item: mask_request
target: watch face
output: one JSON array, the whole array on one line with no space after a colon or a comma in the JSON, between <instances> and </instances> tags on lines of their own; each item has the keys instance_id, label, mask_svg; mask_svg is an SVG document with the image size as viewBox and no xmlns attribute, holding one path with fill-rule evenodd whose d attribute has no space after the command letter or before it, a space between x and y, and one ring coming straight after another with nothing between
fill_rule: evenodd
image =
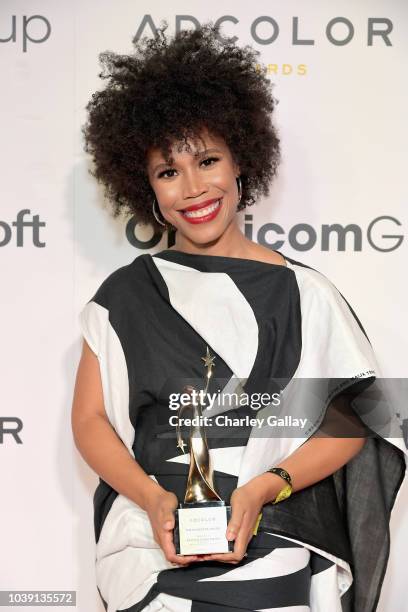
<instances>
[{"instance_id":1,"label":"watch face","mask_svg":"<svg viewBox=\"0 0 408 612\"><path fill-rule=\"evenodd\" d=\"M290 485L291 483L291 479L289 474L286 470L279 468L272 468L268 470L270 472L278 475L288 482Z\"/></svg>"}]
</instances>

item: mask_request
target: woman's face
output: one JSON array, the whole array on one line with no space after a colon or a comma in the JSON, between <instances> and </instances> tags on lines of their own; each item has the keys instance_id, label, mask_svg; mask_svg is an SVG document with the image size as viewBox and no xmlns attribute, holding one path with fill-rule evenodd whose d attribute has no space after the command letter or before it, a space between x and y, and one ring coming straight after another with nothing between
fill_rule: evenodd
<instances>
[{"instance_id":1,"label":"woman's face","mask_svg":"<svg viewBox=\"0 0 408 612\"><path fill-rule=\"evenodd\" d=\"M172 163L167 165L159 149L150 149L147 158L147 170L150 183L155 193L162 216L177 229L177 233L198 244L203 244L217 239L235 218L237 205L239 197L236 179L240 173L239 167L234 163L231 153L224 140L205 131L201 135L204 142L190 143L191 148L189 152L185 147L182 151L177 151L177 142L172 148Z\"/></svg>"}]
</instances>

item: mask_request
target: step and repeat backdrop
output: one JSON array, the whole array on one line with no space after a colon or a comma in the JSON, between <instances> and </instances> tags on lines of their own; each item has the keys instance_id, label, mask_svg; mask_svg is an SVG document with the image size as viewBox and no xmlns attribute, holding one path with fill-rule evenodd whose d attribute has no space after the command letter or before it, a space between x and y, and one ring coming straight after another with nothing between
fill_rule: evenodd
<instances>
[{"instance_id":1,"label":"step and repeat backdrop","mask_svg":"<svg viewBox=\"0 0 408 612\"><path fill-rule=\"evenodd\" d=\"M259 50L278 101L275 117L282 143L282 164L269 196L239 214L241 227L248 237L322 271L333 281L357 312L377 353L385 377L405 378L408 374L407 285L407 125L408 89L406 73L408 38L408 4L402 0L362 0L356 4L345 0L265 1L238 4L221 0L207 4L137 0L17 1L3 0L0 6L1 125L1 195L0 224L1 310L0 324L1 358L0 455L1 461L0 590L76 590L76 606L82 612L101 612L103 608L95 588L92 497L98 478L77 453L73 443L70 416L75 375L82 346L77 314L103 280L114 270L145 252L153 253L168 247L167 238L155 234L151 228L138 226L132 218L113 220L101 189L90 174L91 164L83 149L81 127L85 120L85 107L93 92L102 87L98 54L104 50L131 53L133 37L151 36L165 18L171 31L197 27L208 19L222 23L222 33ZM402 510L408 500L406 482L391 520L392 548L378 610L383 612L408 610L404 580L408 518Z\"/></svg>"}]
</instances>

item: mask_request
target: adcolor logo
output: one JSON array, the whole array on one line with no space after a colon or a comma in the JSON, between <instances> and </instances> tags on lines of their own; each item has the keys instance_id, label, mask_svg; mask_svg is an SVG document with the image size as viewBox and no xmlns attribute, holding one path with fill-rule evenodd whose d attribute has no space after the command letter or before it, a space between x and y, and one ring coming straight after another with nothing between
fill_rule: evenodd
<instances>
[{"instance_id":1,"label":"adcolor logo","mask_svg":"<svg viewBox=\"0 0 408 612\"><path fill-rule=\"evenodd\" d=\"M11 441L18 444L22 444L23 442L19 434L23 427L23 423L21 419L17 417L0 417L0 444L4 444L6 440Z\"/></svg>"},{"instance_id":2,"label":"adcolor logo","mask_svg":"<svg viewBox=\"0 0 408 612\"><path fill-rule=\"evenodd\" d=\"M254 42L260 45L269 45L274 43L278 38L282 37L286 45L301 46L312 46L316 44L316 40L324 40L332 45L339 46L348 45L353 39L355 35L355 27L351 19L341 16L334 17L316 27L297 16L289 17L285 16L281 23L269 15L260 15L248 24L250 36ZM358 40L368 47L377 44L392 46L390 35L393 29L393 22L387 17L366 17L365 22L359 18L358 28L364 30L358 32ZM157 31L157 27L151 14L144 14L133 41L137 42L143 36L150 34L155 37ZM175 15L175 31L177 32L193 25L196 30L202 25L196 16L183 14L185 15ZM216 25L222 25L228 22L228 30L238 24L240 20L236 15L223 15L213 20ZM235 43L239 38L233 35L232 39Z\"/></svg>"}]
</instances>

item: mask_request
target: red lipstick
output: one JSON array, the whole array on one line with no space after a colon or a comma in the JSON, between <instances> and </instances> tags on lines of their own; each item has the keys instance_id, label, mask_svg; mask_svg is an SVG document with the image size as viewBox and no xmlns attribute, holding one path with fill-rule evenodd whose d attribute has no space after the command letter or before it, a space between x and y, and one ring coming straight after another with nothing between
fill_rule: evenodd
<instances>
[{"instance_id":1,"label":"red lipstick","mask_svg":"<svg viewBox=\"0 0 408 612\"><path fill-rule=\"evenodd\" d=\"M199 209L203 207L208 206L218 201L221 198L215 199L217 198L214 198L203 202L192 205L181 210L181 212L198 210Z\"/></svg>"},{"instance_id":2,"label":"red lipstick","mask_svg":"<svg viewBox=\"0 0 408 612\"><path fill-rule=\"evenodd\" d=\"M213 220L217 216L220 209L222 205L222 197L217 199L213 199L190 206L184 209L179 211L183 216L185 220L192 224L196 224L203 223ZM211 207L207 214L193 214L196 212L207 207Z\"/></svg>"}]
</instances>

